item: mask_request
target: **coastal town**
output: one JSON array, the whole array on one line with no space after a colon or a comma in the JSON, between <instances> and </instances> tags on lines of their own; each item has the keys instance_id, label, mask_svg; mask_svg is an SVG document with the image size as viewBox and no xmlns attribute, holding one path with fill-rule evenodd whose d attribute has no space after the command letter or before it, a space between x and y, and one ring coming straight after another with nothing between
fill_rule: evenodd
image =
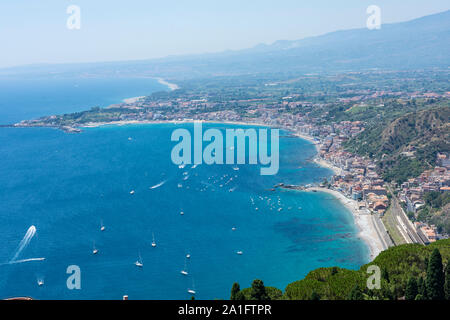
<instances>
[{"instance_id":1,"label":"coastal town","mask_svg":"<svg viewBox=\"0 0 450 320\"><path fill-rule=\"evenodd\" d=\"M257 94L247 94L242 97L236 93L240 88L222 89L221 94L217 95L217 89L186 89L180 86L163 81L171 90L167 93L161 93L126 100L122 103L103 108L95 107L85 112L65 115L55 115L32 120L26 120L14 125L18 127L39 126L56 127L70 133L82 132L80 128L107 124L156 123L172 122L176 123L198 121L261 125L280 128L311 141L316 146L318 153L314 161L333 170L334 174L330 181L320 181L316 186L328 191L334 191L344 197L343 201L351 201L356 221L359 215L371 217L361 229L370 228L381 245L374 252L379 252L394 244L411 243L420 243L424 244L448 237L448 232L442 228L420 219L420 208L425 205L425 195L429 192L448 193L450 186L450 167L449 154L445 152L437 153L436 164L418 175L400 183L384 179L379 169L379 159L350 152L345 146L347 142L361 135L371 124L372 118L379 118L379 108L393 108L442 103L449 103L450 92L439 90L433 91L416 89L409 91L400 91L395 88L379 90L378 86L363 89L349 88L339 94L332 92L325 94L321 90L299 94L285 83L267 82L254 86L259 90ZM362 114L359 120L338 118L344 113L353 113ZM414 148L402 151L402 156L414 158ZM376 116L371 118L369 111L376 111Z\"/></svg>"}]
</instances>

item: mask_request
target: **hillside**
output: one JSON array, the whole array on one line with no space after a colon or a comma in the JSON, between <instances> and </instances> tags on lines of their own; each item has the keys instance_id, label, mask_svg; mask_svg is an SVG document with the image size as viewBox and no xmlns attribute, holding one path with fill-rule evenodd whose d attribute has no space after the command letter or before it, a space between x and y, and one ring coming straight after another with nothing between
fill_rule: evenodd
<instances>
[{"instance_id":1,"label":"hillside","mask_svg":"<svg viewBox=\"0 0 450 320\"><path fill-rule=\"evenodd\" d=\"M411 177L416 177L435 164L436 155L437 151L444 152L450 152L450 106L444 105L418 111L408 113L392 120L388 119L378 121L374 123L362 133L351 140L346 144L346 149L358 154L376 157L379 168L386 180L393 181L402 182Z\"/></svg>"},{"instance_id":2,"label":"hillside","mask_svg":"<svg viewBox=\"0 0 450 320\"><path fill-rule=\"evenodd\" d=\"M417 278L426 276L426 265L432 251L437 247L442 255L443 264L446 265L450 258L450 239L438 241L427 246L416 244L408 244L390 248L380 253L371 263L364 265L358 270L349 270L336 267L316 269L312 271L303 279L292 283L287 286L282 299L295 300L307 300L312 296L313 292L319 295L322 299L339 300L348 298L351 291L357 285L362 291L365 299L396 299L404 296L407 282L410 276ZM379 266L382 271L381 290L367 290L366 283L368 277L367 268L371 265Z\"/></svg>"},{"instance_id":3,"label":"hillside","mask_svg":"<svg viewBox=\"0 0 450 320\"><path fill-rule=\"evenodd\" d=\"M250 49L198 55L174 56L153 60L57 65L42 65L10 68L0 70L0 76L19 74L48 72L59 73L81 74L87 71L91 74L114 75L136 75L160 77L179 80L212 76L258 74L274 73L279 74L287 74L313 72L325 72L366 70L376 68L400 70L439 67L447 68L450 64L450 10L405 22L389 24L383 24L380 30L370 30L366 28L338 31L319 36L296 40L281 40L269 45L261 44Z\"/></svg>"}]
</instances>

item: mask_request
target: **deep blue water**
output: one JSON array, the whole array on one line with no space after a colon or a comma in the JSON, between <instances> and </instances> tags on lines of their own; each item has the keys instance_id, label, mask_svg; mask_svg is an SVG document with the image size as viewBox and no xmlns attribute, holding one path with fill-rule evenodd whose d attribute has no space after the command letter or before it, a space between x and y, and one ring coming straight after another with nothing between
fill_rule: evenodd
<instances>
[{"instance_id":1,"label":"deep blue water","mask_svg":"<svg viewBox=\"0 0 450 320\"><path fill-rule=\"evenodd\" d=\"M228 298L232 283L238 281L242 287L248 287L253 279L260 278L268 285L283 289L288 283L303 278L311 269L335 265L355 269L368 261L367 247L357 236L352 216L335 198L323 193L307 193L269 189L276 183L308 183L321 180L332 173L307 161L316 153L313 145L304 140L286 137L280 138L280 172L274 176L260 176L258 166L241 165L238 171L227 165L187 167L181 169L170 161L170 153L174 144L169 138L175 128L184 127L192 130L192 125L159 124L154 125L110 126L86 129L80 134L68 134L50 128L0 128L0 263L0 297L29 296L39 299L121 299L125 293L132 299L189 299L187 289L195 287L198 299ZM16 259L46 257L44 261L9 264L26 232L32 224L38 230ZM68 290L66 286L66 267L77 264L81 270L81 290ZM188 276L181 275L187 252L192 255L187 264ZM134 265L140 254L145 266L141 269ZM228 125L208 124L203 127L225 129ZM151 248L152 232L156 237L157 247ZM93 241L99 250L97 255L92 255ZM41 288L36 283L41 277L46 281ZM123 94L121 99L142 93ZM104 232L99 231L102 220L106 228ZM149 189L164 181L159 188ZM108 99L99 97L100 104ZM43 112L33 107L35 113ZM235 254L242 249L243 255Z\"/></svg>"},{"instance_id":2,"label":"deep blue water","mask_svg":"<svg viewBox=\"0 0 450 320\"><path fill-rule=\"evenodd\" d=\"M166 86L159 84L155 79L137 78L126 78L122 77L114 78L82 77L55 77L44 76L22 79L14 77L10 78L0 77L0 124L11 124L23 120L36 118L42 116L67 113L87 110L95 106L105 107L111 104L119 103L126 98L148 95L155 91L167 90Z\"/></svg>"}]
</instances>

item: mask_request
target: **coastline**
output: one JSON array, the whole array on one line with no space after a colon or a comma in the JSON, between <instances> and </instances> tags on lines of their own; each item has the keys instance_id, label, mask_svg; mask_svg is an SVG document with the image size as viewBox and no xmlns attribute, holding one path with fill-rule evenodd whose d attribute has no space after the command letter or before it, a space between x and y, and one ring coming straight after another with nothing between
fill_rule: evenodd
<instances>
[{"instance_id":1,"label":"coastline","mask_svg":"<svg viewBox=\"0 0 450 320\"><path fill-rule=\"evenodd\" d=\"M171 83L167 81L162 78L155 78L159 83L168 87L171 91L179 89L179 86L173 83Z\"/></svg>"},{"instance_id":2,"label":"coastline","mask_svg":"<svg viewBox=\"0 0 450 320\"><path fill-rule=\"evenodd\" d=\"M347 198L345 195L338 191L321 187L309 187L304 191L314 191L325 192L331 194L339 200L351 213L354 219L354 222L360 231L358 235L366 244L369 249L370 255L372 261L381 251L385 250L383 243L377 232L374 222L375 217L366 211L359 210L357 201ZM125 120L109 122L103 122L87 123L76 127L79 128L92 128L104 126L115 125L120 126L142 124L146 125L153 124L175 124L192 123L196 121L204 123L226 124L235 125L275 127L285 130L291 131L293 136L306 140L314 144L317 152L320 150L317 142L313 137L295 132L293 132L288 128L283 128L279 126L275 126L262 123L250 122L228 121L198 120L188 119L183 120L162 120L158 121L150 120ZM311 160L321 167L325 167L331 170L336 174L341 174L345 171L322 158L317 155Z\"/></svg>"},{"instance_id":3,"label":"coastline","mask_svg":"<svg viewBox=\"0 0 450 320\"><path fill-rule=\"evenodd\" d=\"M354 200L348 198L338 191L326 188L320 187L311 187L305 190L306 192L311 191L324 192L329 194L338 199L351 213L353 217L355 224L359 230L358 237L365 242L369 250L370 258L371 262L381 251L385 250L383 243L379 236L375 227L374 221L375 217L366 210L360 210L358 207L358 202Z\"/></svg>"}]
</instances>

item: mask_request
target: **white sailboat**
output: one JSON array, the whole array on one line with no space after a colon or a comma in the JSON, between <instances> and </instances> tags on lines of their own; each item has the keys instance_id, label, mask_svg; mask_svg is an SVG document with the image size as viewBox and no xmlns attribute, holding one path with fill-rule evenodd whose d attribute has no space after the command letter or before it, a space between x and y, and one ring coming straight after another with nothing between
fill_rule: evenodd
<instances>
[{"instance_id":1,"label":"white sailboat","mask_svg":"<svg viewBox=\"0 0 450 320\"><path fill-rule=\"evenodd\" d=\"M196 293L194 279L192 279L192 289L190 289L188 288L187 292L192 295L195 295Z\"/></svg>"},{"instance_id":2,"label":"white sailboat","mask_svg":"<svg viewBox=\"0 0 450 320\"><path fill-rule=\"evenodd\" d=\"M180 272L182 275L186 275L187 277L188 273L187 268L187 262L185 258L185 262L183 270Z\"/></svg>"},{"instance_id":3,"label":"white sailboat","mask_svg":"<svg viewBox=\"0 0 450 320\"><path fill-rule=\"evenodd\" d=\"M154 233L152 233L152 245L151 243L152 247L156 247L155 236L154 238Z\"/></svg>"},{"instance_id":4,"label":"white sailboat","mask_svg":"<svg viewBox=\"0 0 450 320\"><path fill-rule=\"evenodd\" d=\"M92 252L94 255L98 253L98 250L95 246L95 241L93 244L93 251Z\"/></svg>"},{"instance_id":5,"label":"white sailboat","mask_svg":"<svg viewBox=\"0 0 450 320\"><path fill-rule=\"evenodd\" d=\"M135 263L136 266L140 268L144 267L143 266L142 258L141 257L140 252L139 254L139 258Z\"/></svg>"}]
</instances>

